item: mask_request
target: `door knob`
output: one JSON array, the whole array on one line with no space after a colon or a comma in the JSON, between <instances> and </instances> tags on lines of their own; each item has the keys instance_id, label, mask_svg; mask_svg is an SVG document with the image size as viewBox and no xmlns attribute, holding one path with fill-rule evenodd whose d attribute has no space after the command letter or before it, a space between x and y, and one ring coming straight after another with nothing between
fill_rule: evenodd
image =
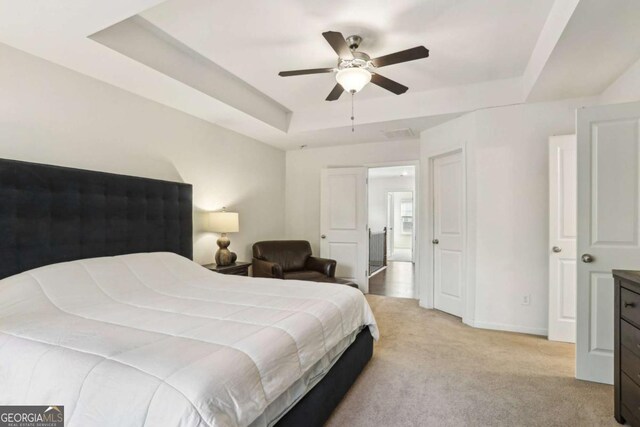
<instances>
[{"instance_id":1,"label":"door knob","mask_svg":"<svg viewBox=\"0 0 640 427\"><path fill-rule=\"evenodd\" d=\"M582 262L587 263L591 263L594 261L594 257L590 254L583 254L581 257Z\"/></svg>"},{"instance_id":2,"label":"door knob","mask_svg":"<svg viewBox=\"0 0 640 427\"><path fill-rule=\"evenodd\" d=\"M434 244L439 244L439 240L437 239L433 239L432 242Z\"/></svg>"},{"instance_id":3,"label":"door knob","mask_svg":"<svg viewBox=\"0 0 640 427\"><path fill-rule=\"evenodd\" d=\"M552 249L552 250L554 253L558 253L562 251L562 248L558 247L559 246L554 246Z\"/></svg>"},{"instance_id":4,"label":"door knob","mask_svg":"<svg viewBox=\"0 0 640 427\"><path fill-rule=\"evenodd\" d=\"M326 235L322 234L321 237L323 239L327 238L326 237Z\"/></svg>"}]
</instances>

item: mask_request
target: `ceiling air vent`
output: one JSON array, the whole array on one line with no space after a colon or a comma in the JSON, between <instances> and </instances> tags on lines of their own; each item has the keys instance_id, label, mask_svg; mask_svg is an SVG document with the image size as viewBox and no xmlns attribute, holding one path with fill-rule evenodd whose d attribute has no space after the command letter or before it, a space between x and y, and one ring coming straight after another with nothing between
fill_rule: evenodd
<instances>
[{"instance_id":1,"label":"ceiling air vent","mask_svg":"<svg viewBox=\"0 0 640 427\"><path fill-rule=\"evenodd\" d=\"M386 139L390 140L407 139L415 137L414 132L409 128L401 128L403 129L387 130L382 132L386 138Z\"/></svg>"}]
</instances>

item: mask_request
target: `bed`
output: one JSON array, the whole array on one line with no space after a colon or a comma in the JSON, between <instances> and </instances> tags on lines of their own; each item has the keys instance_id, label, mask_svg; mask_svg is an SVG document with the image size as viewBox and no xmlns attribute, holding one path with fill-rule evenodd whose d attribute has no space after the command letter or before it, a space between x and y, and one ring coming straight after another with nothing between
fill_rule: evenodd
<instances>
[{"instance_id":1,"label":"bed","mask_svg":"<svg viewBox=\"0 0 640 427\"><path fill-rule=\"evenodd\" d=\"M0 405L65 405L66 425L166 425L209 426L322 425L370 359L378 328L366 300L358 290L341 285L228 276L214 273L192 262L192 221L191 186L183 184L6 160L0 160L0 343Z\"/></svg>"}]
</instances>

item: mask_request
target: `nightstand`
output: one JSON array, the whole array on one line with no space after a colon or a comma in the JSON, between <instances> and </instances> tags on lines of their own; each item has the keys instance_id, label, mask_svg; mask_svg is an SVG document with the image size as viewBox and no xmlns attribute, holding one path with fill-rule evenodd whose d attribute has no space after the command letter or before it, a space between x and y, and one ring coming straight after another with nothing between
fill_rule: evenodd
<instances>
[{"instance_id":1,"label":"nightstand","mask_svg":"<svg viewBox=\"0 0 640 427\"><path fill-rule=\"evenodd\" d=\"M212 271L223 274L230 275L249 276L248 271L252 263L246 262L236 262L226 266L218 266L216 263L204 265L204 267Z\"/></svg>"}]
</instances>

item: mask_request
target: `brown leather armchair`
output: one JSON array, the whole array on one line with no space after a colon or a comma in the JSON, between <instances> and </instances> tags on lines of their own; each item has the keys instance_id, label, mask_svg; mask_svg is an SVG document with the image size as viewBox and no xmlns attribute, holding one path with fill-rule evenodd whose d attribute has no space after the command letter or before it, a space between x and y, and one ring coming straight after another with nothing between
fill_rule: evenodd
<instances>
[{"instance_id":1,"label":"brown leather armchair","mask_svg":"<svg viewBox=\"0 0 640 427\"><path fill-rule=\"evenodd\" d=\"M262 277L297 280L320 281L329 281L335 276L336 260L325 259L312 256L311 248L308 241L298 240L282 240L280 241L263 241L253 244L253 260L252 264L254 277Z\"/></svg>"}]
</instances>

